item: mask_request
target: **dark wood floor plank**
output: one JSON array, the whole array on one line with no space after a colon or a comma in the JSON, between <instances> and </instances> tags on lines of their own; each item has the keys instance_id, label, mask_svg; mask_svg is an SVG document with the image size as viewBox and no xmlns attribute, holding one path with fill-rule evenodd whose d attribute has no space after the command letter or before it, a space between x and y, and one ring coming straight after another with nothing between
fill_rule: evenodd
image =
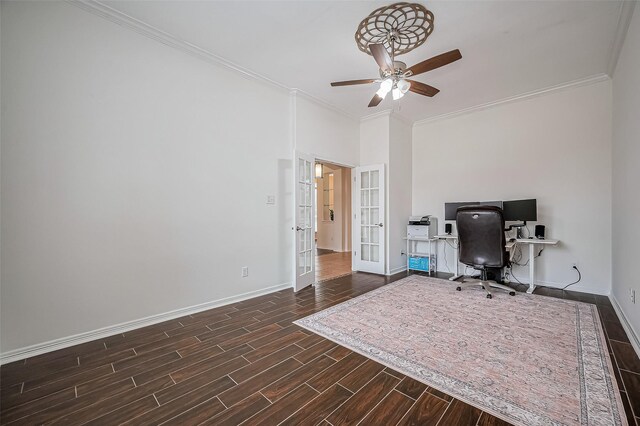
<instances>
[{"instance_id":1,"label":"dark wood floor plank","mask_svg":"<svg viewBox=\"0 0 640 426\"><path fill-rule=\"evenodd\" d=\"M60 404L54 405L49 405L43 410L34 410L30 412L25 423L38 424L53 420L57 418L65 416L98 402L102 400L106 400L115 395L117 395L135 388L135 385L131 378L127 378L103 388L98 392L91 393L68 400ZM3 415L2 420L8 420Z\"/></svg>"},{"instance_id":2,"label":"dark wood floor plank","mask_svg":"<svg viewBox=\"0 0 640 426\"><path fill-rule=\"evenodd\" d=\"M448 407L449 403L435 396L425 392L417 399L415 403L398 423L398 425L409 426L432 426L437 425L443 415Z\"/></svg>"},{"instance_id":3,"label":"dark wood floor plank","mask_svg":"<svg viewBox=\"0 0 640 426\"><path fill-rule=\"evenodd\" d=\"M228 367L223 375L225 375L250 363L247 360L241 357L243 353L249 352L249 348L245 345L243 345L226 352L205 359L199 362L194 362L187 366L176 371L171 372L171 376L176 383L179 383L192 377L222 365L235 361L233 367Z\"/></svg>"},{"instance_id":4,"label":"dark wood floor plank","mask_svg":"<svg viewBox=\"0 0 640 426\"><path fill-rule=\"evenodd\" d=\"M621 324L619 322L607 321L603 321L602 323L607 335L610 340L614 340L626 343L630 343L629 339Z\"/></svg>"},{"instance_id":5,"label":"dark wood floor plank","mask_svg":"<svg viewBox=\"0 0 640 426\"><path fill-rule=\"evenodd\" d=\"M636 426L637 422L633 414L633 410L632 409L627 395L626 392L620 392L622 402L624 407L625 413L629 426Z\"/></svg>"},{"instance_id":6,"label":"dark wood floor plank","mask_svg":"<svg viewBox=\"0 0 640 426\"><path fill-rule=\"evenodd\" d=\"M284 336L291 334L300 332L300 328L295 325L288 325L290 326L281 329L268 335L258 339L252 340L251 345L254 349L257 349L272 343L274 339L277 339ZM304 348L304 346L300 345L301 346Z\"/></svg>"},{"instance_id":7,"label":"dark wood floor plank","mask_svg":"<svg viewBox=\"0 0 640 426\"><path fill-rule=\"evenodd\" d=\"M303 384L284 397L272 404L242 424L249 425L276 425L284 420L300 408L309 402L314 398L320 394L306 384Z\"/></svg>"},{"instance_id":8,"label":"dark wood floor plank","mask_svg":"<svg viewBox=\"0 0 640 426\"><path fill-rule=\"evenodd\" d=\"M389 394L399 381L397 378L382 372L374 378L363 388L353 395L341 406L325 419L334 426L353 425L359 422L381 401Z\"/></svg>"},{"instance_id":9,"label":"dark wood floor plank","mask_svg":"<svg viewBox=\"0 0 640 426\"><path fill-rule=\"evenodd\" d=\"M212 381L228 375L231 372L246 366L249 363L245 359L241 357L236 357L227 362L217 365L189 378L182 381L173 380L176 381L176 388L175 392L184 392L196 387L200 387L199 384L207 380ZM205 383L203 385L209 385Z\"/></svg>"},{"instance_id":10,"label":"dark wood floor plank","mask_svg":"<svg viewBox=\"0 0 640 426\"><path fill-rule=\"evenodd\" d=\"M329 340L323 339L322 341L304 350L296 355L294 358L303 363L307 363L331 350L337 347L337 345Z\"/></svg>"},{"instance_id":11,"label":"dark wood floor plank","mask_svg":"<svg viewBox=\"0 0 640 426\"><path fill-rule=\"evenodd\" d=\"M483 412L479 409L456 399L454 399L450 404L439 423L440 425L444 425L475 426Z\"/></svg>"},{"instance_id":12,"label":"dark wood floor plank","mask_svg":"<svg viewBox=\"0 0 640 426\"><path fill-rule=\"evenodd\" d=\"M175 373L183 368L193 367L195 371L198 367L198 364L205 364L210 362L215 363L228 361L237 356L240 356L247 347L239 347L228 353L216 350L213 347L210 351L196 353L189 356L180 358L167 363L159 363L159 365L148 368L141 372L133 375L137 385L145 383L163 375Z\"/></svg>"},{"instance_id":13,"label":"dark wood floor plank","mask_svg":"<svg viewBox=\"0 0 640 426\"><path fill-rule=\"evenodd\" d=\"M27 392L23 392L7 399L4 403L3 408L7 408L37 400L41 398L70 388L84 381L94 379L92 378L111 374L113 371L110 365L108 365L85 372L64 378L54 382L45 384L41 386L34 388Z\"/></svg>"},{"instance_id":14,"label":"dark wood floor plank","mask_svg":"<svg viewBox=\"0 0 640 426\"><path fill-rule=\"evenodd\" d=\"M210 418L211 418L225 410L227 408L216 398L212 398L212 399L202 403L163 423L163 425L167 426L171 425L182 426L198 425Z\"/></svg>"},{"instance_id":15,"label":"dark wood floor plank","mask_svg":"<svg viewBox=\"0 0 640 426\"><path fill-rule=\"evenodd\" d=\"M396 386L396 390L406 395L415 400L415 399L419 398L422 393L428 388L428 386L420 382L409 377L404 377L400 383Z\"/></svg>"},{"instance_id":16,"label":"dark wood floor plank","mask_svg":"<svg viewBox=\"0 0 640 426\"><path fill-rule=\"evenodd\" d=\"M260 411L270 405L269 401L259 393L255 393L219 414L202 423L202 425L231 426L235 426L240 424L244 421Z\"/></svg>"},{"instance_id":17,"label":"dark wood floor plank","mask_svg":"<svg viewBox=\"0 0 640 426\"><path fill-rule=\"evenodd\" d=\"M293 344L285 347L271 354L257 360L252 363L229 374L229 375L235 382L240 383L278 364L286 359L296 355L303 350L298 345ZM247 355L252 353L250 351Z\"/></svg>"},{"instance_id":18,"label":"dark wood floor plank","mask_svg":"<svg viewBox=\"0 0 640 426\"><path fill-rule=\"evenodd\" d=\"M225 341L219 344L223 350L227 350L239 345L247 343L247 344L251 345L251 342L258 339L263 337L268 336L274 332L283 329L275 324L269 324L255 330L234 338Z\"/></svg>"},{"instance_id":19,"label":"dark wood floor plank","mask_svg":"<svg viewBox=\"0 0 640 426\"><path fill-rule=\"evenodd\" d=\"M158 405L153 395L149 395L149 396L139 399L131 403L125 405L111 412L85 423L77 423L78 425L82 424L90 426L107 425L118 425L141 412L147 411L158 406ZM75 423L62 423L69 426Z\"/></svg>"},{"instance_id":20,"label":"dark wood floor plank","mask_svg":"<svg viewBox=\"0 0 640 426\"><path fill-rule=\"evenodd\" d=\"M331 387L345 376L367 360L364 356L356 353L353 353L338 362L330 369L317 375L308 381L307 383L319 392L323 392Z\"/></svg>"},{"instance_id":21,"label":"dark wood floor plank","mask_svg":"<svg viewBox=\"0 0 640 426\"><path fill-rule=\"evenodd\" d=\"M315 359L286 375L269 385L263 388L260 392L271 402L275 402L291 391L296 388L307 380L333 365L336 361L326 356L322 356Z\"/></svg>"},{"instance_id":22,"label":"dark wood floor plank","mask_svg":"<svg viewBox=\"0 0 640 426\"><path fill-rule=\"evenodd\" d=\"M257 375L246 381L239 384L233 388L226 391L218 397L228 408L233 405L270 384L300 367L304 364L290 358L273 367Z\"/></svg>"},{"instance_id":23,"label":"dark wood floor plank","mask_svg":"<svg viewBox=\"0 0 640 426\"><path fill-rule=\"evenodd\" d=\"M0 423L3 424L15 421L29 415L63 403L75 399L75 388L68 388L35 400L28 404L19 405L8 408L3 407L0 417ZM133 387L132 382L130 387Z\"/></svg>"},{"instance_id":24,"label":"dark wood floor plank","mask_svg":"<svg viewBox=\"0 0 640 426\"><path fill-rule=\"evenodd\" d=\"M622 370L621 374L632 410L635 417L640 417L640 374L629 372Z\"/></svg>"},{"instance_id":25,"label":"dark wood floor plank","mask_svg":"<svg viewBox=\"0 0 640 426\"><path fill-rule=\"evenodd\" d=\"M327 352L327 355L336 360L337 361L339 361L345 357L352 353L353 352L349 349L343 346L337 345L337 347Z\"/></svg>"},{"instance_id":26,"label":"dark wood floor plank","mask_svg":"<svg viewBox=\"0 0 640 426\"><path fill-rule=\"evenodd\" d=\"M203 401L217 395L222 392L235 386L237 384L228 376L222 376L208 371L190 379L164 389L155 393L158 402L163 406L177 399L183 398L194 400L194 399L209 395L209 397L204 399ZM190 392L198 391L197 395ZM180 403L184 405L185 399Z\"/></svg>"},{"instance_id":27,"label":"dark wood floor plank","mask_svg":"<svg viewBox=\"0 0 640 426\"><path fill-rule=\"evenodd\" d=\"M365 425L393 425L397 424L407 411L413 404L414 400L402 394L395 390L393 390L366 416L362 422Z\"/></svg>"},{"instance_id":28,"label":"dark wood floor plank","mask_svg":"<svg viewBox=\"0 0 640 426\"><path fill-rule=\"evenodd\" d=\"M172 352L160 357L148 361L144 363L135 365L124 369L83 383L76 386L76 390L78 397L92 392L96 392L113 384L142 373L161 365L176 361L181 358L176 352Z\"/></svg>"},{"instance_id":29,"label":"dark wood floor plank","mask_svg":"<svg viewBox=\"0 0 640 426\"><path fill-rule=\"evenodd\" d=\"M508 422L491 415L485 412L482 412L481 416L477 423L477 426L512 426L512 424Z\"/></svg>"},{"instance_id":30,"label":"dark wood floor plank","mask_svg":"<svg viewBox=\"0 0 640 426\"><path fill-rule=\"evenodd\" d=\"M294 332L286 335L279 338L277 338L270 343L263 346L251 352L244 355L248 361L253 362L268 355L281 348L291 344L294 344L307 337L307 335L298 331Z\"/></svg>"},{"instance_id":31,"label":"dark wood floor plank","mask_svg":"<svg viewBox=\"0 0 640 426\"><path fill-rule=\"evenodd\" d=\"M211 404L215 406L220 402L215 396L236 385L231 379L226 376L209 383L206 386L191 390L185 389L185 393L181 393L175 391L175 386L171 386L155 393L157 399L161 405L158 407L130 420L126 423L133 425L157 425L165 422L185 412L203 404ZM223 406L223 408L220 412L227 408Z\"/></svg>"},{"instance_id":32,"label":"dark wood floor plank","mask_svg":"<svg viewBox=\"0 0 640 426\"><path fill-rule=\"evenodd\" d=\"M326 417L349 398L353 395L350 391L336 384L331 387L300 409L282 423L283 426L309 426L317 424Z\"/></svg>"},{"instance_id":33,"label":"dark wood floor plank","mask_svg":"<svg viewBox=\"0 0 640 426\"><path fill-rule=\"evenodd\" d=\"M98 418L113 412L141 399L149 396L155 392L173 385L173 382L169 376L164 376L146 384L117 394L108 399L103 399L87 407L64 416L57 419L54 423L67 426L80 425ZM121 417L121 422L125 421L128 416ZM123 412L128 412L129 408L125 408ZM110 422L106 422L102 424L115 424ZM151 396L156 406L155 398Z\"/></svg>"},{"instance_id":34,"label":"dark wood floor plank","mask_svg":"<svg viewBox=\"0 0 640 426\"><path fill-rule=\"evenodd\" d=\"M617 363L619 368L622 369L640 374L640 359L631 345L631 344L615 341L611 341L611 346Z\"/></svg>"},{"instance_id":35,"label":"dark wood floor plank","mask_svg":"<svg viewBox=\"0 0 640 426\"><path fill-rule=\"evenodd\" d=\"M356 392L360 389L372 379L380 372L384 370L385 366L367 358L365 362L356 369L340 380L338 383L351 391Z\"/></svg>"}]
</instances>

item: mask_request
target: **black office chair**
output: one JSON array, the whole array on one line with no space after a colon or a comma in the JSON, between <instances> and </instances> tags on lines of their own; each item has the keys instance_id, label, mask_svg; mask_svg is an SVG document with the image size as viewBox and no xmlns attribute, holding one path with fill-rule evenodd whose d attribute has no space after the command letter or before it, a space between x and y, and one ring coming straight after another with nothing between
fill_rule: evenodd
<instances>
[{"instance_id":1,"label":"black office chair","mask_svg":"<svg viewBox=\"0 0 640 426\"><path fill-rule=\"evenodd\" d=\"M456 221L458 236L459 261L464 264L480 271L480 281L468 282L463 282L455 289L461 291L462 287L481 286L487 291L486 298L492 298L490 286L508 291L511 296L515 296L515 291L509 287L495 282L487 281L487 269L501 269L509 264L509 256L506 250L505 226L502 209L494 206L464 206L457 209Z\"/></svg>"}]
</instances>

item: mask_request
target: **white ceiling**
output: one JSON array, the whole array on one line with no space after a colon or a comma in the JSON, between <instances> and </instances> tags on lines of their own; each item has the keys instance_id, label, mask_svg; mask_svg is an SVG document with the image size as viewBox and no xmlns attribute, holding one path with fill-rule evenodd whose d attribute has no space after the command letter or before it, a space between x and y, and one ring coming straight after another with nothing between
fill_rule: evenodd
<instances>
[{"instance_id":1,"label":"white ceiling","mask_svg":"<svg viewBox=\"0 0 640 426\"><path fill-rule=\"evenodd\" d=\"M392 2L349 1L109 1L104 4L176 37L290 88L297 88L359 118L392 107L410 120L418 120L449 113L600 74L607 73L622 4L620 1L445 1L421 2L435 14L435 31L421 47L398 58L410 65L435 55L458 47L463 57L460 61L414 78L438 88L442 91L431 99L410 92L398 104L388 97L376 108L366 108L377 87L370 85L331 88L330 81L377 77L377 67L373 58L359 51L354 40L354 33L360 21L374 9Z\"/></svg>"}]
</instances>

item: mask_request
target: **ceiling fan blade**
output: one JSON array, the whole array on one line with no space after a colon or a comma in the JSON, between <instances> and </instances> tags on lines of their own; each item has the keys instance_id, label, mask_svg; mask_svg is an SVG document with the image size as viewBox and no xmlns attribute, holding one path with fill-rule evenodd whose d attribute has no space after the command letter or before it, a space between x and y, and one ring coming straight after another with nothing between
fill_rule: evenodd
<instances>
[{"instance_id":1,"label":"ceiling fan blade","mask_svg":"<svg viewBox=\"0 0 640 426\"><path fill-rule=\"evenodd\" d=\"M409 90L412 92L420 94L425 96L432 97L436 95L439 91L439 89L417 81L407 79L407 81L411 83Z\"/></svg>"},{"instance_id":2,"label":"ceiling fan blade","mask_svg":"<svg viewBox=\"0 0 640 426\"><path fill-rule=\"evenodd\" d=\"M374 79L362 79L360 80L353 80L336 82L332 82L331 85L333 87L340 86L355 85L373 83L377 81Z\"/></svg>"},{"instance_id":3,"label":"ceiling fan blade","mask_svg":"<svg viewBox=\"0 0 640 426\"><path fill-rule=\"evenodd\" d=\"M417 75L443 66L456 61L462 58L461 52L457 49L436 56L421 62L409 68L405 71L405 75L410 76Z\"/></svg>"},{"instance_id":4,"label":"ceiling fan blade","mask_svg":"<svg viewBox=\"0 0 640 426\"><path fill-rule=\"evenodd\" d=\"M380 68L384 71L393 72L394 69L393 62L389 54L386 50L383 44L369 44L369 49Z\"/></svg>"},{"instance_id":5,"label":"ceiling fan blade","mask_svg":"<svg viewBox=\"0 0 640 426\"><path fill-rule=\"evenodd\" d=\"M368 107L374 107L380 104L380 103L383 99L383 98L376 94L375 94L368 105Z\"/></svg>"}]
</instances>

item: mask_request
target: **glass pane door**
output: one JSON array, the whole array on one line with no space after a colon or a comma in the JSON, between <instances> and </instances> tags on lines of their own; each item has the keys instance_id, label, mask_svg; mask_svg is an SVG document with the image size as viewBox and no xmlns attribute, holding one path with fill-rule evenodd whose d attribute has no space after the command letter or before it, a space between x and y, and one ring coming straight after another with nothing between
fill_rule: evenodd
<instances>
[{"instance_id":1,"label":"glass pane door","mask_svg":"<svg viewBox=\"0 0 640 426\"><path fill-rule=\"evenodd\" d=\"M357 270L378 273L384 273L384 240L384 165L356 168L356 189L359 194L356 199L358 206L355 215L360 217L358 222L359 230L356 234L356 239L360 239L355 257Z\"/></svg>"},{"instance_id":2,"label":"glass pane door","mask_svg":"<svg viewBox=\"0 0 640 426\"><path fill-rule=\"evenodd\" d=\"M315 251L314 217L315 201L314 174L314 166L315 162L314 158L304 154L298 153L296 160L296 224L295 228L296 236L296 282L295 287L296 291L307 286L312 284L315 280Z\"/></svg>"}]
</instances>

